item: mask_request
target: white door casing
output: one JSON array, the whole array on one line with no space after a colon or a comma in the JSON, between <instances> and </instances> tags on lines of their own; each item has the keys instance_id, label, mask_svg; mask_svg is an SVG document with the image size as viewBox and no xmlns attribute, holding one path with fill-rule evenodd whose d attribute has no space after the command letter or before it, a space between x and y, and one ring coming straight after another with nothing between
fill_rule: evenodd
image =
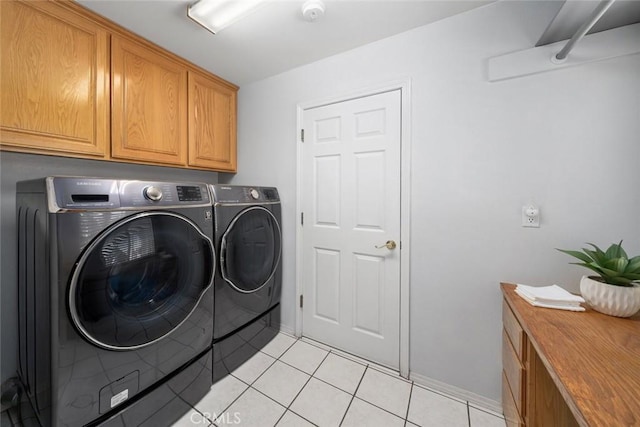
<instances>
[{"instance_id":1,"label":"white door casing","mask_svg":"<svg viewBox=\"0 0 640 427\"><path fill-rule=\"evenodd\" d=\"M300 161L300 205L304 220L302 227L302 284L304 299L302 331L304 335L394 369L400 369L400 296L401 142L402 138L401 89L385 92L303 110L302 122L304 135ZM395 241L397 246L394 250L383 246L389 240Z\"/></svg>"}]
</instances>

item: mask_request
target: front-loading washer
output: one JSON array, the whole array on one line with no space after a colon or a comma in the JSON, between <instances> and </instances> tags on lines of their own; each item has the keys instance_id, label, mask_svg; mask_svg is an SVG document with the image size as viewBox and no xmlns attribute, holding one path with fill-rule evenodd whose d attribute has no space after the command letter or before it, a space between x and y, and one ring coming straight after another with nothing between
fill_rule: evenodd
<instances>
[{"instance_id":1,"label":"front-loading washer","mask_svg":"<svg viewBox=\"0 0 640 427\"><path fill-rule=\"evenodd\" d=\"M77 426L96 423L133 403L196 361L209 361L213 336L213 281L216 259L211 237L213 230L212 207L206 184L156 182L95 178L50 177L17 183L19 319L19 376L42 426Z\"/></svg>"},{"instance_id":2,"label":"front-loading washer","mask_svg":"<svg viewBox=\"0 0 640 427\"><path fill-rule=\"evenodd\" d=\"M214 382L227 374L255 353L278 333L280 320L280 299L282 283L282 263L281 204L277 189L273 187L241 186L215 184L210 186L213 202L215 230L213 238L219 259L214 282Z\"/></svg>"}]
</instances>

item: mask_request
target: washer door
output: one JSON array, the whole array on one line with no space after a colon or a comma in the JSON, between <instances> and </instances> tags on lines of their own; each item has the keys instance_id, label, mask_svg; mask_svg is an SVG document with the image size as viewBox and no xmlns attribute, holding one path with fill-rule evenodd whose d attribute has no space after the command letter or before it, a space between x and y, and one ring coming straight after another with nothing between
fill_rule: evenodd
<instances>
[{"instance_id":1,"label":"washer door","mask_svg":"<svg viewBox=\"0 0 640 427\"><path fill-rule=\"evenodd\" d=\"M210 238L204 235L192 221L180 215L164 212L147 212L128 217L108 228L89 245L79 260L71 280L69 291L69 310L74 324L89 341L103 348L124 350L140 348L160 340L182 324L195 309L204 292L211 286L215 269L215 260L213 246Z\"/></svg>"},{"instance_id":2,"label":"washer door","mask_svg":"<svg viewBox=\"0 0 640 427\"><path fill-rule=\"evenodd\" d=\"M243 210L232 221L222 237L220 249L220 264L222 278L236 290L243 293L253 293L265 286L275 273L280 260L281 250L281 231L277 220L273 214L264 207L256 206Z\"/></svg>"}]
</instances>

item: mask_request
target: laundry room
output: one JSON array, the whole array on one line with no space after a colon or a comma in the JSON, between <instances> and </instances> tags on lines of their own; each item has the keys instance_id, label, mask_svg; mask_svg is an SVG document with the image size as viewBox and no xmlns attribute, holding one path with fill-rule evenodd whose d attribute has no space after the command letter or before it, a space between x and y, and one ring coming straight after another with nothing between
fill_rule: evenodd
<instances>
[{"instance_id":1,"label":"laundry room","mask_svg":"<svg viewBox=\"0 0 640 427\"><path fill-rule=\"evenodd\" d=\"M631 290L640 289L640 272L632 271L640 251L640 3L636 1L522 0L433 1L291 0L234 2L255 7L222 24L216 21L222 0L93 0L9 1L0 1L0 97L0 280L2 425L144 425L369 426L640 425L640 313L625 317L603 314L586 297L582 279L595 273L560 251L597 247L626 265ZM552 286L585 298L581 312L532 307L512 285ZM552 404L537 401L544 389Z\"/></svg>"}]
</instances>

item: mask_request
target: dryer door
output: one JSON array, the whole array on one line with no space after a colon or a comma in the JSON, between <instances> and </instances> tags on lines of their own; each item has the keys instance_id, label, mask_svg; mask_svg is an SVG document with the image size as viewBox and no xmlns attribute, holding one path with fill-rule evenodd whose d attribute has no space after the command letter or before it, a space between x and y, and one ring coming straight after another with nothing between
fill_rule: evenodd
<instances>
[{"instance_id":1,"label":"dryer door","mask_svg":"<svg viewBox=\"0 0 640 427\"><path fill-rule=\"evenodd\" d=\"M183 323L195 309L204 292L211 286L215 269L215 260L213 246L209 237L203 234L195 224L183 216L166 212L147 212L128 217L106 229L84 251L72 275L69 291L69 309L74 324L89 341L101 347L111 349L134 349L149 345L163 338Z\"/></svg>"},{"instance_id":2,"label":"dryer door","mask_svg":"<svg viewBox=\"0 0 640 427\"><path fill-rule=\"evenodd\" d=\"M222 237L220 249L220 263L222 278L236 290L243 293L253 293L265 286L275 273L280 260L281 250L281 233L279 224L274 215L267 208L256 206L241 211L232 221Z\"/></svg>"}]
</instances>

